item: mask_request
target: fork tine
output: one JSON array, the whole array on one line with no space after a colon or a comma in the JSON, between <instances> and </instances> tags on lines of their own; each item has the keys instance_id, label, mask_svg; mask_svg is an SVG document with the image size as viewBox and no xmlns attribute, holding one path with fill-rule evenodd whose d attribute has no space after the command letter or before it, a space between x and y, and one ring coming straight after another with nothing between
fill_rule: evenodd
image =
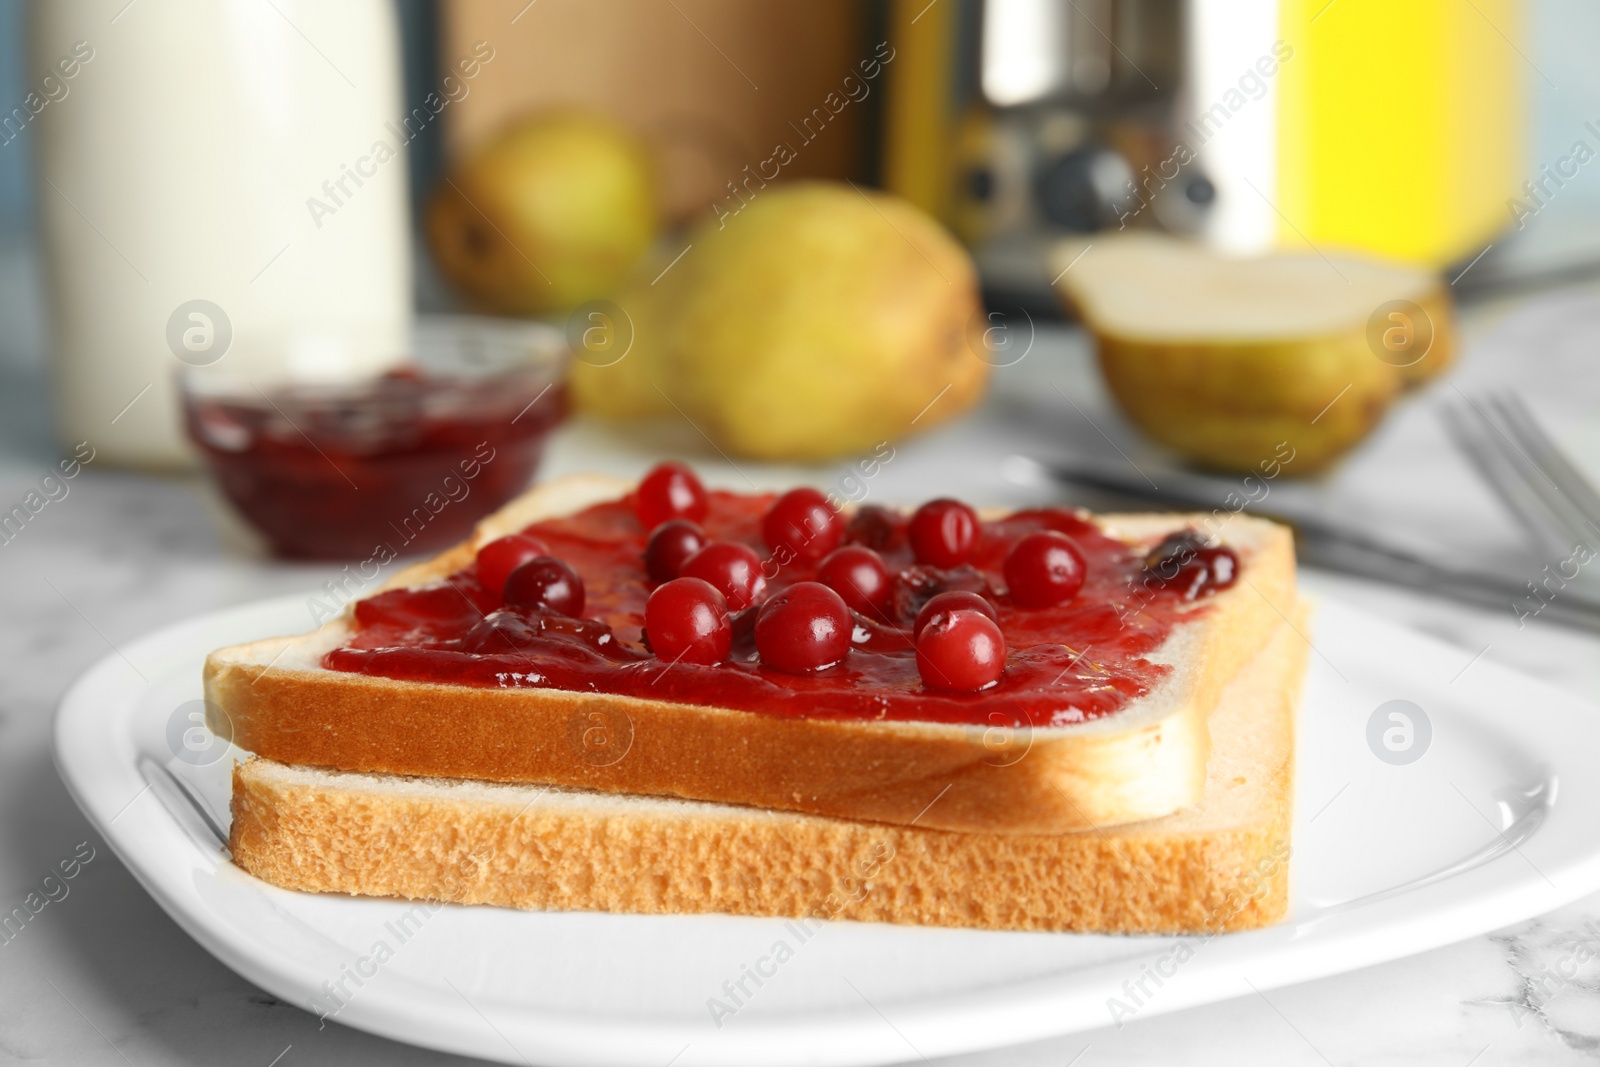
<instances>
[{"instance_id":1,"label":"fork tine","mask_svg":"<svg viewBox=\"0 0 1600 1067\"><path fill-rule=\"evenodd\" d=\"M1448 403L1440 407L1439 414L1451 439L1488 486L1501 500L1510 516L1522 527L1529 542L1540 553L1570 550L1548 525L1540 522L1533 516L1543 510L1543 503L1532 491L1525 479L1505 462L1503 455L1488 442L1496 433L1486 427L1487 418L1470 404L1459 407Z\"/></svg>"},{"instance_id":2,"label":"fork tine","mask_svg":"<svg viewBox=\"0 0 1600 1067\"><path fill-rule=\"evenodd\" d=\"M1582 541L1587 517L1533 456L1526 440L1514 440L1518 428L1510 426L1511 415L1491 396L1484 401L1495 412L1491 424L1495 432L1489 441L1528 484L1528 491L1538 498L1551 521L1574 541ZM1566 547L1571 550L1571 540Z\"/></svg>"},{"instance_id":3,"label":"fork tine","mask_svg":"<svg viewBox=\"0 0 1600 1067\"><path fill-rule=\"evenodd\" d=\"M1563 556L1571 551L1575 543L1586 540L1585 517L1503 427L1476 402L1462 394L1484 428L1480 435L1482 444L1498 456L1502 467L1521 483L1526 496L1542 512L1549 535L1549 549ZM1504 418L1492 397L1485 400Z\"/></svg>"},{"instance_id":4,"label":"fork tine","mask_svg":"<svg viewBox=\"0 0 1600 1067\"><path fill-rule=\"evenodd\" d=\"M1509 464L1515 467L1526 482L1529 490L1539 498L1553 524L1567 536L1563 553L1570 552L1576 544L1589 542L1590 538L1588 517L1581 508L1552 477L1552 472L1543 465L1540 450L1525 433L1526 428L1513 425L1514 415L1494 396L1484 400L1494 410L1498 420L1495 424L1497 439L1493 442Z\"/></svg>"},{"instance_id":5,"label":"fork tine","mask_svg":"<svg viewBox=\"0 0 1600 1067\"><path fill-rule=\"evenodd\" d=\"M1600 494L1547 433L1518 393L1510 392L1499 398L1497 405L1510 430L1553 486L1564 495L1590 532L1600 536Z\"/></svg>"}]
</instances>

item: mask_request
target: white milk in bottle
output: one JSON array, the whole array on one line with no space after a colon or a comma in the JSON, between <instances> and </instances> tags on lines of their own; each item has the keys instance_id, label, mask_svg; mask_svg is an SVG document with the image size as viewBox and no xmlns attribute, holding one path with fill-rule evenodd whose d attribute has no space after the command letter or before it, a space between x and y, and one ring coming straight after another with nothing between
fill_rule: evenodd
<instances>
[{"instance_id":1,"label":"white milk in bottle","mask_svg":"<svg viewBox=\"0 0 1600 1067\"><path fill-rule=\"evenodd\" d=\"M388 0L34 0L30 22L31 98L28 119L36 138L40 234L47 265L58 426L68 444L86 441L111 462L144 466L188 464L174 377L184 366L250 367L253 375L359 376L380 371L401 357L409 330L411 273L405 153L392 131L401 112L399 28Z\"/></svg>"}]
</instances>

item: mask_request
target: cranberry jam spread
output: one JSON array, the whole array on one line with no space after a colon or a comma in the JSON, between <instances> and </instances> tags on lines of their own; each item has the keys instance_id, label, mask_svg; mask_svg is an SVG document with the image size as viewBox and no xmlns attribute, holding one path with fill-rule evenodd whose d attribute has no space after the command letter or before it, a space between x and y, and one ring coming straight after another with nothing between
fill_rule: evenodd
<instances>
[{"instance_id":1,"label":"cranberry jam spread","mask_svg":"<svg viewBox=\"0 0 1600 1067\"><path fill-rule=\"evenodd\" d=\"M959 500L934 500L911 514L865 506L847 520L809 488L778 496L706 491L686 466L658 465L634 492L484 545L473 564L430 586L386 591L357 603L351 638L323 659L328 669L412 681L614 694L795 717L1028 726L1071 724L1109 715L1151 691L1171 669L1150 659L1176 628L1204 612L1211 595L1237 581L1239 558L1190 530L1178 530L1153 547L1118 541L1074 509L1037 509L985 521Z\"/></svg>"}]
</instances>

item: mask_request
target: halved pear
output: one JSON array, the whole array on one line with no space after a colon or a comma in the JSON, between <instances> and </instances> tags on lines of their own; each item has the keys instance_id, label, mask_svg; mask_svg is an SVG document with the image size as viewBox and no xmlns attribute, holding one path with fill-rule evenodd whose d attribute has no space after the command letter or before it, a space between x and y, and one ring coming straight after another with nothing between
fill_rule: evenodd
<instances>
[{"instance_id":1,"label":"halved pear","mask_svg":"<svg viewBox=\"0 0 1600 1067\"><path fill-rule=\"evenodd\" d=\"M1454 357L1454 333L1448 289L1435 274L1346 253L1282 253L1244 258L1229 257L1177 237L1130 234L1062 242L1052 252L1059 293L1095 337L1099 361L1109 389L1128 417L1152 437L1202 464L1226 470L1255 470L1292 448L1295 459L1284 468L1294 474L1313 474L1359 442L1378 423L1400 390L1440 372Z\"/></svg>"}]
</instances>

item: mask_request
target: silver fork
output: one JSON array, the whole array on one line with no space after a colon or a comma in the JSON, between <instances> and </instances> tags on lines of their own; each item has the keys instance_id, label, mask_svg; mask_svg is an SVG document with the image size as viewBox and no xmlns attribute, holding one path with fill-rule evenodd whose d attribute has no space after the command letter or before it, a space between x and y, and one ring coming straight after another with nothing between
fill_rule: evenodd
<instances>
[{"instance_id":1,"label":"silver fork","mask_svg":"<svg viewBox=\"0 0 1600 1067\"><path fill-rule=\"evenodd\" d=\"M1524 529L1533 545L1550 560L1571 560L1581 545L1591 555L1600 550L1600 494L1557 446L1522 399L1512 391L1472 398L1461 393L1464 404L1440 408L1441 417L1452 440Z\"/></svg>"}]
</instances>

